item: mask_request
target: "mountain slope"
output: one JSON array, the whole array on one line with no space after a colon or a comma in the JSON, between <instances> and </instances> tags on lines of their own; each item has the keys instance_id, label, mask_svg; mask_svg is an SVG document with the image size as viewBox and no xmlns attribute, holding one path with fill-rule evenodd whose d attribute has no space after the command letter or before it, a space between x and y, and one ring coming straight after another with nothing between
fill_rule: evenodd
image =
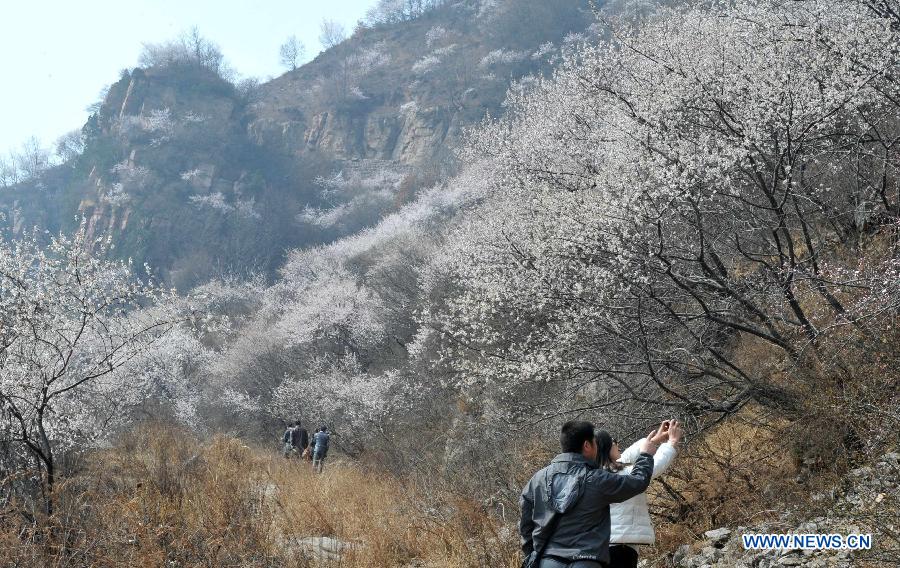
<instances>
[{"instance_id":1,"label":"mountain slope","mask_svg":"<svg viewBox=\"0 0 900 568\"><path fill-rule=\"evenodd\" d=\"M352 37L302 67L257 87L230 84L200 60L163 61L156 65L127 72L109 90L98 112L85 125L86 148L83 154L34 181L10 189L0 199L0 206L14 235L35 226L53 231L69 231L84 216L92 237L112 236L118 254L152 266L164 279L183 290L221 274L275 273L289 249L330 241L370 225L453 170L453 150L466 128L501 110L501 103L511 83L527 74L548 72L561 45L584 37L567 33L584 30L591 19L587 1L573 0L549 9L538 1L486 3L468 1L447 3L412 20L359 28Z\"/></svg>"}]
</instances>

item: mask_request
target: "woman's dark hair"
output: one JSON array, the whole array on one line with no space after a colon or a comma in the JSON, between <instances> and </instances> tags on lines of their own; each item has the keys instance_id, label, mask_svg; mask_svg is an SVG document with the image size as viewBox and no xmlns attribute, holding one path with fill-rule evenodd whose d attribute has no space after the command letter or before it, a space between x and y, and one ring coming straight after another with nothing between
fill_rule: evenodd
<instances>
[{"instance_id":1,"label":"woman's dark hair","mask_svg":"<svg viewBox=\"0 0 900 568\"><path fill-rule=\"evenodd\" d=\"M600 468L608 471L615 472L619 471L623 468L622 464L615 461L610 458L610 452L615 441L607 431L603 430L597 430L595 436L598 447L598 456L597 460Z\"/></svg>"}]
</instances>

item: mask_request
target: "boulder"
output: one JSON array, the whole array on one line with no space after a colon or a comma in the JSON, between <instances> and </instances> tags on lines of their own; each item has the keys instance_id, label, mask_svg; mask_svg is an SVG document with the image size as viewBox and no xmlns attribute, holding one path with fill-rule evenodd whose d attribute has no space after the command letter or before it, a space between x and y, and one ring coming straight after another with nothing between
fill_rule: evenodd
<instances>
[{"instance_id":1,"label":"boulder","mask_svg":"<svg viewBox=\"0 0 900 568\"><path fill-rule=\"evenodd\" d=\"M690 551L690 546L687 544L685 544L678 547L678 548L673 555L672 562L673 566L682 566L682 561L689 555Z\"/></svg>"},{"instance_id":2,"label":"boulder","mask_svg":"<svg viewBox=\"0 0 900 568\"><path fill-rule=\"evenodd\" d=\"M718 548L722 548L727 540L729 539L732 533L731 529L725 527L711 530L704 532L704 537L714 546Z\"/></svg>"}]
</instances>

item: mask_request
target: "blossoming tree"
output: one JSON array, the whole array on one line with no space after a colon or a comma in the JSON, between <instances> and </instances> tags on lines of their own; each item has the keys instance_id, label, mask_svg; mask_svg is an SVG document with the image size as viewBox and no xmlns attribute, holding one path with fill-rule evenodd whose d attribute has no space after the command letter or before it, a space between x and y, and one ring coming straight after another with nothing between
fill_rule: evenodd
<instances>
[{"instance_id":1,"label":"blossoming tree","mask_svg":"<svg viewBox=\"0 0 900 568\"><path fill-rule=\"evenodd\" d=\"M43 474L41 486L48 514L52 509L52 499L60 456L78 448L89 447L102 439L111 422L118 416L130 388L129 377L117 373L139 354L147 350L178 322L177 312L163 309L149 310L138 309L153 304L164 305L171 297L167 291L135 279L130 264L102 259L110 244L87 240L84 225L73 237L59 236L52 238L48 247L42 247L36 234L13 242L0 242L0 437L6 452L0 465L7 470L32 460Z\"/></svg>"}]
</instances>

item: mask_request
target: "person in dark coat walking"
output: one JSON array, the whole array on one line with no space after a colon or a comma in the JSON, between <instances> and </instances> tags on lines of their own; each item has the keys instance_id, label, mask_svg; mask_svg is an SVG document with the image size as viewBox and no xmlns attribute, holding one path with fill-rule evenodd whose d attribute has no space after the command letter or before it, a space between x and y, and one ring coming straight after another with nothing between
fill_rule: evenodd
<instances>
[{"instance_id":1,"label":"person in dark coat walking","mask_svg":"<svg viewBox=\"0 0 900 568\"><path fill-rule=\"evenodd\" d=\"M309 444L309 436L307 431L303 428L300 420L298 420L288 426L283 435L284 453L285 457L289 458L295 455L300 456Z\"/></svg>"}]
</instances>

